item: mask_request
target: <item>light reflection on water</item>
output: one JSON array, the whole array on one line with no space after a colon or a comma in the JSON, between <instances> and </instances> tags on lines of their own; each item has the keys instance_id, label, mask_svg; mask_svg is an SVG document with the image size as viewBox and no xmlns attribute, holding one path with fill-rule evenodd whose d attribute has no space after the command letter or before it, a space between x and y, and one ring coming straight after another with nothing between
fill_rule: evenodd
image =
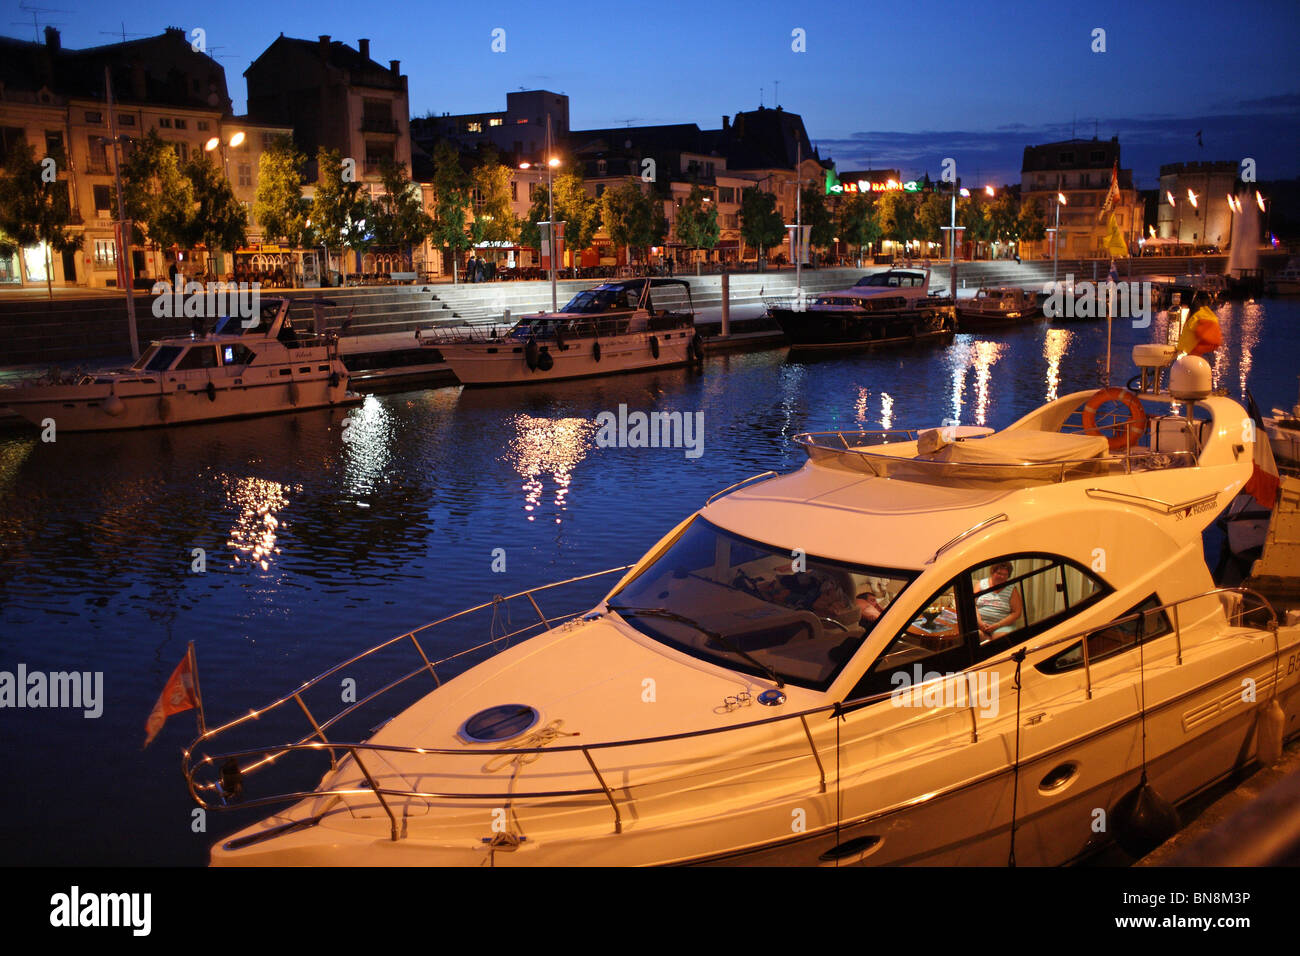
<instances>
[{"instance_id":1,"label":"light reflection on water","mask_svg":"<svg viewBox=\"0 0 1300 956\"><path fill-rule=\"evenodd\" d=\"M945 419L1002 427L1057 396L1104 383L1106 328L1101 321L1055 326L1041 324L994 335L958 336L950 346L794 360L781 351L715 356L701 373L682 369L501 390L442 389L370 398L360 407L118 435L65 435L46 445L31 433L0 437L0 670L22 661L32 668L102 670L108 701L99 721L19 710L6 714L0 733L24 744L4 746L10 779L36 781L37 799L0 787L0 863L199 863L227 817L203 834L164 835L159 820L189 819L190 806L176 776L177 754L194 729L185 715L172 719L149 751L139 752L144 719L189 639L195 641L210 719L244 712L377 641L499 594L630 562L716 490L762 470L790 471L804 461L788 437L801 431L938 426ZM1300 340L1300 303L1269 301L1220 308L1225 343L1215 361L1218 379L1239 393L1248 386L1263 408L1292 405ZM601 448L594 444L596 416L623 404L630 410L704 412L704 455L687 460L680 449ZM1111 356L1118 384L1129 379L1132 344L1177 337L1177 323L1160 313L1147 330L1116 322ZM63 823L84 818L82 781L118 780L102 792L92 833ZM191 552L207 549L207 573L191 572ZM508 554L507 573L494 573L491 553L499 547Z\"/></svg>"}]
</instances>

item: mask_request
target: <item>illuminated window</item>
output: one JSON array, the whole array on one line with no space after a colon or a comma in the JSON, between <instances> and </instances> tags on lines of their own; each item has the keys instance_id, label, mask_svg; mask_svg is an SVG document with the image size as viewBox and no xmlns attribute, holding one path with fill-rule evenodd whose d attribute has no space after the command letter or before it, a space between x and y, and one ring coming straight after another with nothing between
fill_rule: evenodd
<instances>
[{"instance_id":1,"label":"illuminated window","mask_svg":"<svg viewBox=\"0 0 1300 956\"><path fill-rule=\"evenodd\" d=\"M96 239L94 243L94 264L96 268L113 268L116 264L116 248L114 240Z\"/></svg>"},{"instance_id":2,"label":"illuminated window","mask_svg":"<svg viewBox=\"0 0 1300 956\"><path fill-rule=\"evenodd\" d=\"M503 120L501 117L489 118L489 126L494 127L503 125Z\"/></svg>"},{"instance_id":3,"label":"illuminated window","mask_svg":"<svg viewBox=\"0 0 1300 956\"><path fill-rule=\"evenodd\" d=\"M481 133L483 128L481 121L468 121L466 124L466 132L471 133Z\"/></svg>"}]
</instances>

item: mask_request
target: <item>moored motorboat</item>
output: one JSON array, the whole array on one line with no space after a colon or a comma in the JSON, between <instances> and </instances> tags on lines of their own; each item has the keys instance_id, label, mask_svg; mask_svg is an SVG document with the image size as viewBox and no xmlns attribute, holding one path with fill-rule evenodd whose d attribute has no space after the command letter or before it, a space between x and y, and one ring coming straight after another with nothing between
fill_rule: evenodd
<instances>
[{"instance_id":1,"label":"moored motorboat","mask_svg":"<svg viewBox=\"0 0 1300 956\"><path fill-rule=\"evenodd\" d=\"M419 335L423 348L436 349L464 385L521 384L682 365L703 358L702 343L695 330L690 284L684 280L661 278L640 278L605 283L581 292L557 312L526 315L511 327L493 324L434 328Z\"/></svg>"},{"instance_id":2,"label":"moored motorboat","mask_svg":"<svg viewBox=\"0 0 1300 956\"><path fill-rule=\"evenodd\" d=\"M949 340L955 329L955 322L949 302L931 294L929 288L930 270L892 268L883 272L865 276L849 289L815 295L809 299L767 300L768 315L781 327L793 350L815 349L882 348Z\"/></svg>"},{"instance_id":3,"label":"moored motorboat","mask_svg":"<svg viewBox=\"0 0 1300 956\"><path fill-rule=\"evenodd\" d=\"M1119 395L1133 417L1106 425L1110 391L1060 397L991 436L971 437L957 429L798 435L809 461L790 475L766 473L721 492L674 528L634 566L493 600L360 653L271 703L202 734L184 755L190 792L204 807L288 806L215 846L214 864L341 864L590 865L706 862L1044 864L1071 861L1125 832L1125 808L1141 783L1173 802L1193 795L1254 758L1261 727L1279 717L1297 729L1300 626L1280 625L1268 604L1246 591L1217 588L1204 559L1201 533L1252 476L1251 435L1239 404L1204 390ZM465 652L437 662L427 652L460 627L487 659L466 671ZM339 706L339 678L357 678L357 702Z\"/></svg>"},{"instance_id":4,"label":"moored motorboat","mask_svg":"<svg viewBox=\"0 0 1300 956\"><path fill-rule=\"evenodd\" d=\"M193 423L349 404L362 399L348 390L349 372L339 357L336 337L296 330L290 318L290 300L279 298L261 298L255 322L232 316L219 318L212 333L166 338L153 343L130 368L76 376L70 381L48 381L0 389L0 405L41 427L52 421L59 431L101 431Z\"/></svg>"},{"instance_id":5,"label":"moored motorboat","mask_svg":"<svg viewBox=\"0 0 1300 956\"><path fill-rule=\"evenodd\" d=\"M1300 258L1290 258L1285 267L1266 281L1266 289L1270 295L1295 295L1300 294Z\"/></svg>"},{"instance_id":6,"label":"moored motorboat","mask_svg":"<svg viewBox=\"0 0 1300 956\"><path fill-rule=\"evenodd\" d=\"M972 299L958 300L956 311L958 332L991 330L1030 322L1043 317L1044 313L1040 299L1036 293L1012 286L980 288Z\"/></svg>"},{"instance_id":7,"label":"moored motorboat","mask_svg":"<svg viewBox=\"0 0 1300 956\"><path fill-rule=\"evenodd\" d=\"M1272 416L1263 417L1262 421L1271 444L1273 453L1279 464L1292 470L1300 470L1300 401L1289 412L1278 408L1272 408Z\"/></svg>"}]
</instances>

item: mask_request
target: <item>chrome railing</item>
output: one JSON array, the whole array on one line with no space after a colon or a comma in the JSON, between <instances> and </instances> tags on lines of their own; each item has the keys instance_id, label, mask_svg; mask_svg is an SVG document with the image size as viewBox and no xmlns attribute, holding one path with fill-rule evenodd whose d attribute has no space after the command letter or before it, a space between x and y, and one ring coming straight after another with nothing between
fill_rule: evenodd
<instances>
[{"instance_id":1,"label":"chrome railing","mask_svg":"<svg viewBox=\"0 0 1300 956\"><path fill-rule=\"evenodd\" d=\"M279 700L204 733L184 752L183 770L193 800L206 809L250 808L314 798L375 795L389 819L391 840L399 839L399 820L386 798L449 800L517 800L604 796L614 815L614 833L623 832L620 805L594 757L608 751L710 737L798 719L809 747L809 772L815 765L819 790L825 794L828 784L823 759L807 719L821 714L834 719L901 694L898 689L731 725L633 739L536 746L431 748L330 740L325 732L341 718L426 670L440 686L437 667L491 645L507 643L512 637L574 619L579 612L547 618L533 596L545 591L629 570L630 565L539 587L467 609L382 643L326 671ZM516 790L513 780L508 791L456 792L380 787L361 754L400 754L412 757L483 757L528 763L546 754L581 753L596 786L534 791ZM1238 606L1235 619L1243 628L1246 613L1266 612L1265 627L1274 636L1272 694L1276 695L1281 677L1277 614L1266 598L1247 588L1217 588L1134 613L1044 642L1019 647L960 672L938 677L963 685L984 669L1024 661L1028 655L1080 641L1086 698L1092 699L1092 662L1088 637L1130 622L1139 622L1132 646L1106 655L1108 659L1150 642L1144 637L1145 623L1161 611L1172 610L1176 663L1182 665L1182 633L1178 607L1216 595L1238 595L1241 605L1248 596L1259 604L1247 612ZM423 662L415 670L383 687L325 721L318 721L302 700L303 692L376 652L409 639ZM338 769L340 751L352 759L367 782L367 786L286 792L242 800L242 778L289 753L328 753L332 769ZM415 635L519 597L527 597L539 620L436 662L430 662ZM295 703L304 713L313 730L297 742L199 755L200 748L234 728ZM910 723L909 727L964 711L970 716L970 743L978 742L979 704L973 691L962 700L923 705L931 712ZM891 726L854 742L897 734L898 727ZM900 692L916 695L930 680ZM316 819L288 824L290 828L315 824ZM1225 607L1225 622L1233 623L1233 612ZM1139 660L1131 660L1128 668L1137 669ZM210 804L204 795L217 797Z\"/></svg>"},{"instance_id":2,"label":"chrome railing","mask_svg":"<svg viewBox=\"0 0 1300 956\"><path fill-rule=\"evenodd\" d=\"M471 344L522 346L531 338L544 343L558 342L554 323L547 321L525 328L491 321L449 326L437 326L420 332L420 342L431 347L442 345ZM581 339L614 337L639 332L659 332L694 327L694 318L692 313L668 312L645 316L645 328L630 329L634 315L629 311L619 315L596 319L565 319L559 321L559 334L564 340L573 341Z\"/></svg>"}]
</instances>

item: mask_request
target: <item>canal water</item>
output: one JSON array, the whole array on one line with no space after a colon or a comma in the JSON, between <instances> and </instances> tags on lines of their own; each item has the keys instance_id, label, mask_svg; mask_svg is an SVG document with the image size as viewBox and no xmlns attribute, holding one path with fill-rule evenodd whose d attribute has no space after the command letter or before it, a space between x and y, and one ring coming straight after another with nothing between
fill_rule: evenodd
<instances>
[{"instance_id":1,"label":"canal water","mask_svg":"<svg viewBox=\"0 0 1300 956\"><path fill-rule=\"evenodd\" d=\"M193 713L174 715L150 747L142 750L146 719L163 685L193 640L209 724L223 721L288 692L329 665L391 636L499 594L631 562L713 492L762 470L794 470L804 458L789 438L802 431L939 425L945 418L1001 428L1055 396L1097 387L1105 380L1105 322L1029 326L994 335L961 335L945 348L796 360L782 350L711 357L700 371L680 369L525 388L474 391L446 388L367 398L361 407L116 435L64 435L43 444L34 431L0 436L0 670L102 672L101 716L70 709L0 709L0 864L202 864L212 842L260 814L210 814L200 833L180 770L182 750L196 734ZM1268 299L1219 309L1225 340L1214 361L1215 384L1236 397L1249 388L1263 409L1294 404L1300 361L1300 302ZM597 415L635 410L703 413L700 449L598 447ZM1146 330L1115 323L1112 381L1129 380L1131 345L1165 338L1165 320L1159 315Z\"/></svg>"}]
</instances>

